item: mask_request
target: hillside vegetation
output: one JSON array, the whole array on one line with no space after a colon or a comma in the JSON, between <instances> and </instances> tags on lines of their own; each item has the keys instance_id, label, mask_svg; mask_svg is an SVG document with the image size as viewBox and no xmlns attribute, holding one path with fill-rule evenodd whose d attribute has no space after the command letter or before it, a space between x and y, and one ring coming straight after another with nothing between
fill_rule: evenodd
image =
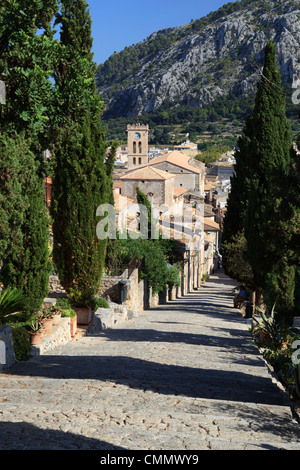
<instances>
[{"instance_id":1,"label":"hillside vegetation","mask_svg":"<svg viewBox=\"0 0 300 470\"><path fill-rule=\"evenodd\" d=\"M107 123L111 136L117 135L119 139L126 129L126 123L135 121L138 116L141 121L147 121L152 129L161 134L165 126L171 126L170 134L180 135L186 131L193 135L202 136L204 122L208 125L227 120L241 122L251 109L264 57L264 48L268 39L272 38L277 46L277 55L283 83L287 92L287 102L290 118L294 121L296 112L290 104L291 87L296 87L300 76L299 46L300 40L300 0L289 1L269 0L242 0L227 4L203 18L192 20L190 24L158 31L143 41L114 54L103 64L98 67L97 76L98 89L106 104L104 119ZM233 134L226 128L226 133ZM153 134L153 142L157 140Z\"/></svg>"}]
</instances>

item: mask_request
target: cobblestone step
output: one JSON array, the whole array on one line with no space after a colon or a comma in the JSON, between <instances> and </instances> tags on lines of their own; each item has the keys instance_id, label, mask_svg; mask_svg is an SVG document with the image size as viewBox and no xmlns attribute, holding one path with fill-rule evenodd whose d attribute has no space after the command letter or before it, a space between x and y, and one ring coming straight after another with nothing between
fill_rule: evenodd
<instances>
[{"instance_id":1,"label":"cobblestone step","mask_svg":"<svg viewBox=\"0 0 300 470\"><path fill-rule=\"evenodd\" d=\"M121 450L207 450L230 449L234 450L271 449L300 450L300 426L293 418L288 398L270 372L247 331L247 326L237 310L232 309L230 296L231 286L227 278L214 277L198 292L142 314L123 325L99 335L81 338L31 361L14 365L10 370L0 374L0 449Z\"/></svg>"},{"instance_id":2,"label":"cobblestone step","mask_svg":"<svg viewBox=\"0 0 300 470\"><path fill-rule=\"evenodd\" d=\"M34 412L31 407L23 407L22 413L19 417L16 409L5 413L5 417L14 433L21 434L22 440L21 444L24 448L31 447L35 434L46 437L58 433L63 433L64 444L69 443L80 446L79 448L101 448L104 439L108 439L107 448L120 446L131 449L189 449L200 450L204 448L211 449L224 448L230 449L255 448L285 448L300 449L298 426L289 424L283 417L275 419L271 422L261 415L259 420L255 417L246 419L229 417L181 413L164 414L147 411L130 413L104 407L99 410L94 408L90 409L86 408L66 409L62 412L52 408L40 408L36 406ZM13 445L19 447L14 436ZM1 445L5 444L5 433ZM29 429L33 429L31 434L27 434ZM88 444L84 439L92 439ZM3 424L1 419L0 430Z\"/></svg>"}]
</instances>

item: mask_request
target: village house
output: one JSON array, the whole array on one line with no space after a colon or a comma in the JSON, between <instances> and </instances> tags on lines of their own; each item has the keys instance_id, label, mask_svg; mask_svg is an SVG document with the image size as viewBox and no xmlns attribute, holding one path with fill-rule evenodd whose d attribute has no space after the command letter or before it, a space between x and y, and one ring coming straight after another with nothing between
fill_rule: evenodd
<instances>
[{"instance_id":1,"label":"village house","mask_svg":"<svg viewBox=\"0 0 300 470\"><path fill-rule=\"evenodd\" d=\"M134 199L136 198L136 188L139 187L153 205L164 205L171 207L174 202L174 175L163 171L154 167L146 166L127 173L123 176L120 177L120 183L123 185L121 190L122 194Z\"/></svg>"},{"instance_id":2,"label":"village house","mask_svg":"<svg viewBox=\"0 0 300 470\"><path fill-rule=\"evenodd\" d=\"M138 187L147 197L159 215L159 224L161 233L166 237L176 239L181 247L184 264L184 274L182 292L189 292L200 287L203 274L212 272L215 267L215 262L219 244L219 225L215 220L215 212L210 200L208 205L204 203L205 189L207 190L206 171L205 165L189 155L182 153L179 149L156 156L152 153L149 159L148 139L149 127L139 124L128 126L128 168L120 171L116 169L113 176L114 182L115 203L120 209L122 199L124 204L127 198L127 208L118 211L118 218L124 223L127 217L127 227L137 215L137 208L135 204L137 200L136 188ZM219 181L212 174L210 190L218 187Z\"/></svg>"},{"instance_id":3,"label":"village house","mask_svg":"<svg viewBox=\"0 0 300 470\"><path fill-rule=\"evenodd\" d=\"M185 188L193 192L197 192L202 196L204 192L205 166L201 162L197 162L197 166L191 164L191 157L178 151L174 151L159 156L150 161L148 164L166 172L174 174L175 178L174 182L176 187L181 188Z\"/></svg>"}]
</instances>

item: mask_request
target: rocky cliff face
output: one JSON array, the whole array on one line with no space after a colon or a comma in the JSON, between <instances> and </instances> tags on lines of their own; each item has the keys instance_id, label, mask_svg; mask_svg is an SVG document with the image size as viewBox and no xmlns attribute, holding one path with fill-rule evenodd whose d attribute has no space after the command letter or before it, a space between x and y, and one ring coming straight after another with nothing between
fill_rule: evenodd
<instances>
[{"instance_id":1,"label":"rocky cliff face","mask_svg":"<svg viewBox=\"0 0 300 470\"><path fill-rule=\"evenodd\" d=\"M167 100L173 104L184 104L194 107L201 107L230 92L241 97L254 93L257 81L263 62L264 48L268 39L273 39L277 46L278 63L281 70L283 82L294 88L300 88L300 0L287 1L269 0L260 0L256 1L242 0L230 8L236 11L222 15L228 8L222 7L217 14L206 17L205 21L199 20L189 25L153 33L148 39L111 57L107 62L99 67L97 79L100 93L106 101L108 114L112 117L121 116L137 116L146 112L156 110ZM115 75L113 69L119 70Z\"/></svg>"}]
</instances>

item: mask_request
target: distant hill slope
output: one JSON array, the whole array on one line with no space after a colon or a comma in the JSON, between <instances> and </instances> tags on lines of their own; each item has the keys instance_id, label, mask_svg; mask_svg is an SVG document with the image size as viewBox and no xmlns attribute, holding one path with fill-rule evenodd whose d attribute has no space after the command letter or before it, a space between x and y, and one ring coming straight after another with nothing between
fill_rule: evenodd
<instances>
[{"instance_id":1,"label":"distant hill slope","mask_svg":"<svg viewBox=\"0 0 300 470\"><path fill-rule=\"evenodd\" d=\"M259 69L263 62L264 48L268 39L273 39L277 45L278 61L281 71L283 82L294 88L300 87L300 0L242 0L233 3L229 3L205 17L184 26L171 28L155 32L150 37L139 43L112 55L105 63L100 65L97 72L97 83L99 92L106 102L105 118L133 117L156 111L165 107L186 106L194 108L200 108L231 95L240 99L247 98L255 93Z\"/></svg>"}]
</instances>

